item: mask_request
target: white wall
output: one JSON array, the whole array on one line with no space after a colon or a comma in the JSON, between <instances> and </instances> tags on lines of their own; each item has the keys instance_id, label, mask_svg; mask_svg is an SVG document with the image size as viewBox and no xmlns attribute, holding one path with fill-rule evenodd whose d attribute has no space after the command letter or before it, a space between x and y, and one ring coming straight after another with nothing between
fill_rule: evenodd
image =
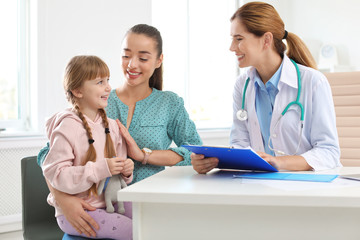
<instances>
[{"instance_id":1,"label":"white wall","mask_svg":"<svg viewBox=\"0 0 360 240\"><path fill-rule=\"evenodd\" d=\"M38 76L33 75L32 82L32 87L38 84L37 88L31 91L37 91L37 97L32 105L34 114L38 108L40 113L37 119L33 113L33 120L36 126L42 131L45 119L54 113L62 110L68 105L66 101L62 84L63 73L66 65L70 58L76 55L83 54L87 54L96 55L102 58L109 66L111 75L110 82L113 88L119 85L121 80L120 63L121 43L124 35L129 28L134 25L140 23L144 23L151 24L151 0L55 0L38 0L37 9L37 24L35 24L37 31L35 38L37 38L37 62L31 62Z\"/></svg>"},{"instance_id":2,"label":"white wall","mask_svg":"<svg viewBox=\"0 0 360 240\"><path fill-rule=\"evenodd\" d=\"M39 116L32 114L32 122L42 132L45 119L55 112L62 110L67 106L62 87L62 78L65 65L72 56L79 54L92 54L100 56L109 65L111 73L111 84L113 88L119 85L122 77L120 70L120 48L122 39L127 29L137 23L151 23L151 0L37 0L37 22L32 30L38 29L33 43L36 43L37 51L33 55L37 57L31 63L35 69L32 73L32 82L31 86L32 92L37 94L31 105L33 113L40 112ZM338 51L339 65L345 66L344 70L360 70L360 32L357 25L360 20L358 13L360 6L360 1L356 0L339 1L315 0L264 0L275 6L285 23L287 30L300 36L306 43L316 59L318 59L319 49L323 43L331 43L335 45ZM173 30L176 34L176 25ZM31 1L33 5L36 1Z\"/></svg>"},{"instance_id":3,"label":"white wall","mask_svg":"<svg viewBox=\"0 0 360 240\"><path fill-rule=\"evenodd\" d=\"M301 37L307 45L317 62L320 48L324 43L328 43L332 44L336 47L338 56L338 66L337 71L360 71L360 32L358 26L360 22L360 1L356 0L337 1L319 0L262 0L271 4L276 8L284 22L286 30L294 33Z\"/></svg>"},{"instance_id":4,"label":"white wall","mask_svg":"<svg viewBox=\"0 0 360 240\"><path fill-rule=\"evenodd\" d=\"M32 33L31 38L31 43L35 50L32 51L31 65L32 69L30 83L31 94L35 96L31 102L32 111L31 117L37 128L43 132L45 118L56 112L64 109L67 105L62 84L62 78L65 66L71 57L81 54L87 54L98 55L108 64L111 72L111 84L113 88L120 84L120 52L122 39L126 31L132 26L138 23L151 23L151 0L30 0L32 13L30 25ZM0 232L16 230L21 229L21 189L20 162L21 158L31 155L37 155L41 147L45 145L46 138L15 138L0 138L0 174L2 178L0 189L2 193L0 199ZM37 117L37 110L39 110L39 117Z\"/></svg>"}]
</instances>

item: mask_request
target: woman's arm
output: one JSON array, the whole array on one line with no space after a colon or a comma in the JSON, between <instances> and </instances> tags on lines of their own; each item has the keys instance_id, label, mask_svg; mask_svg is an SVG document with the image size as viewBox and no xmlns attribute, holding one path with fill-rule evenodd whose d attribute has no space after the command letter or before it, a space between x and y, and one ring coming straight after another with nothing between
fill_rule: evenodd
<instances>
[{"instance_id":1,"label":"woman's arm","mask_svg":"<svg viewBox=\"0 0 360 240\"><path fill-rule=\"evenodd\" d=\"M57 190L52 187L46 179L46 181L49 189L55 199L57 204L59 205L62 210L64 215L66 218L76 230L80 234L84 233L87 236L97 237L94 229L99 230L99 226L95 220L87 213L83 210L86 209L93 212L96 208L87 203L83 200L79 198Z\"/></svg>"},{"instance_id":2,"label":"woman's arm","mask_svg":"<svg viewBox=\"0 0 360 240\"><path fill-rule=\"evenodd\" d=\"M46 179L46 182L50 191L54 197L57 203L62 210L65 217L69 221L79 234L83 233L87 236L91 236L96 237L96 233L95 233L94 229L99 229L99 227L95 220L88 215L84 210L85 209L93 211L97 209L93 207L80 198L61 192L53 188L50 183ZM40 152L38 156L38 163L40 167L44 161L49 150L49 143Z\"/></svg>"},{"instance_id":3,"label":"woman's arm","mask_svg":"<svg viewBox=\"0 0 360 240\"><path fill-rule=\"evenodd\" d=\"M261 157L266 161L277 169L279 170L298 171L307 171L312 169L312 168L307 162L304 157L303 157L299 155L291 156L292 155L285 156L281 156L275 157L271 155L267 154L263 152L257 152L259 155Z\"/></svg>"},{"instance_id":4,"label":"woman's arm","mask_svg":"<svg viewBox=\"0 0 360 240\"><path fill-rule=\"evenodd\" d=\"M163 166L171 166L183 160L182 156L179 155L173 151L169 150L153 150L149 157L147 163L154 165ZM121 133L125 140L127 144L127 148L128 154L133 160L141 162L144 160L145 155L141 149L138 146L135 141L130 134L127 128L117 119L116 121L119 127Z\"/></svg>"}]
</instances>

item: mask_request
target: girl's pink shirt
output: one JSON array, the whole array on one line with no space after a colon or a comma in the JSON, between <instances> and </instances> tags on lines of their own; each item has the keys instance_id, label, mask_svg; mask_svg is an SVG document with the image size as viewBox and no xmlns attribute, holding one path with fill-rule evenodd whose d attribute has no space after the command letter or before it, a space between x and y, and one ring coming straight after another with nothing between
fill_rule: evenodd
<instances>
[{"instance_id":1,"label":"girl's pink shirt","mask_svg":"<svg viewBox=\"0 0 360 240\"><path fill-rule=\"evenodd\" d=\"M87 162L84 166L81 163L89 147L88 137L82 121L73 110L69 109L56 114L47 121L46 126L47 133L50 140L50 150L42 166L43 174L52 186L57 190L80 197L93 206L97 208L105 207L105 203L103 194L96 196L88 196L88 190L94 183L98 184L103 179L111 175L107 162L104 156L104 150L106 139L105 129L103 125L101 116L98 114L94 121L85 116L92 133L97 157L95 162ZM127 158L126 144L120 133L119 129L115 121L108 118L110 132L118 157L125 159ZM62 212L51 193L48 196L48 203L56 208L56 216L62 215ZM126 183L132 182L133 175L127 178L123 176Z\"/></svg>"}]
</instances>

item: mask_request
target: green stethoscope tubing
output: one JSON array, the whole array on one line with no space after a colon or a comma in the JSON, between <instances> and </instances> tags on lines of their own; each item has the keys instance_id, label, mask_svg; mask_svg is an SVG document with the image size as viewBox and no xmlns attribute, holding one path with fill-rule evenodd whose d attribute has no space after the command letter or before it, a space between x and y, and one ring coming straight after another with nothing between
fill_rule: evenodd
<instances>
[{"instance_id":1,"label":"green stethoscope tubing","mask_svg":"<svg viewBox=\"0 0 360 240\"><path fill-rule=\"evenodd\" d=\"M299 69L297 64L294 60L290 59L291 61L294 65L296 69L297 75L298 84L298 88L297 97L295 101L289 103L285 108L281 114L283 116L288 110L292 105L297 105L300 107L301 113L300 120L303 121L304 119L304 111L303 106L300 102L299 100L301 92L301 78ZM242 110L244 110L245 106L245 97L250 78L248 77L245 84L242 99Z\"/></svg>"},{"instance_id":2,"label":"green stethoscope tubing","mask_svg":"<svg viewBox=\"0 0 360 240\"><path fill-rule=\"evenodd\" d=\"M300 71L297 64L294 60L290 59L291 61L294 65L296 69L297 74L298 86L297 96L296 100L289 103L285 108L281 114L281 115L277 121L274 128L276 128L282 116L286 115L285 114L292 105L298 105L301 111L300 118L301 125L300 126L300 132L298 144L295 153L291 155L296 155L300 146L301 139L303 127L304 114L304 110L303 105L299 102L301 91L301 80ZM241 110L245 112L244 107L245 109L245 99L246 91L250 80L249 76L245 83L242 99L242 106ZM268 141L268 147L273 151L277 152L282 155L285 155L285 153L281 151L272 148L270 144L272 133L270 133L270 137Z\"/></svg>"},{"instance_id":3,"label":"green stethoscope tubing","mask_svg":"<svg viewBox=\"0 0 360 240\"><path fill-rule=\"evenodd\" d=\"M290 59L294 65L296 69L297 73L298 83L298 88L297 97L295 101L289 103L282 113L283 116L286 113L290 106L295 104L299 106L301 111L301 115L300 120L303 121L304 119L304 111L303 106L300 102L299 100L301 92L301 78L299 69L295 61L291 59Z\"/></svg>"}]
</instances>

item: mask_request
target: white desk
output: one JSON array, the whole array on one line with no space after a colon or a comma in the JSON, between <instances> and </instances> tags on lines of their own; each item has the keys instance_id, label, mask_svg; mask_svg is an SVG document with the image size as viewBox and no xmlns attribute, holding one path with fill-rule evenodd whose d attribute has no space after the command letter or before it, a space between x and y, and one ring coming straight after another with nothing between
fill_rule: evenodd
<instances>
[{"instance_id":1,"label":"white desk","mask_svg":"<svg viewBox=\"0 0 360 240\"><path fill-rule=\"evenodd\" d=\"M330 183L299 182L275 180L255 180L234 178L231 172L222 172L215 170L206 175L199 175L190 167L172 167L119 191L118 200L133 202L133 231L135 240L146 240L207 239L327 239L344 239L349 240L360 239L360 182L342 179L337 179ZM350 167L324 172L318 172L319 174L360 173L360 167Z\"/></svg>"}]
</instances>

